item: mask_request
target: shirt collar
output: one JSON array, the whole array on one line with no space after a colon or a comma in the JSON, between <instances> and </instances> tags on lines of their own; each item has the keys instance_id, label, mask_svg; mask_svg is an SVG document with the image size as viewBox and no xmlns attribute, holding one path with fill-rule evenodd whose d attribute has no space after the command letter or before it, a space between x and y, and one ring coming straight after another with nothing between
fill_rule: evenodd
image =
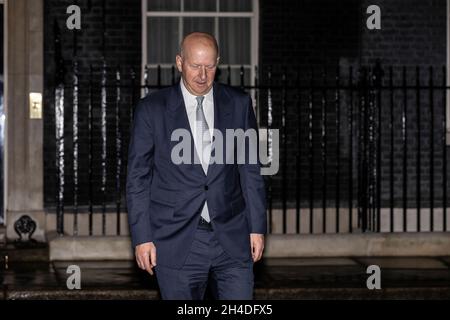
<instances>
[{"instance_id":1,"label":"shirt collar","mask_svg":"<svg viewBox=\"0 0 450 320\"><path fill-rule=\"evenodd\" d=\"M184 83L183 79L180 79L180 85L184 99L188 101L186 101L186 107L193 106L197 107L197 102L196 98L197 96L190 93L187 89ZM205 97L203 103L204 107L210 104L213 104L213 87L203 96Z\"/></svg>"}]
</instances>

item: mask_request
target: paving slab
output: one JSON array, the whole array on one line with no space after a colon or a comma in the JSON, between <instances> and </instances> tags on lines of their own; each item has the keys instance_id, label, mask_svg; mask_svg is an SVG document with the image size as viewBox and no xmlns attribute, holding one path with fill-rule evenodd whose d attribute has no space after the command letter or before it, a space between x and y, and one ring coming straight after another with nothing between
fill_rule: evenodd
<instances>
[{"instance_id":1,"label":"paving slab","mask_svg":"<svg viewBox=\"0 0 450 320\"><path fill-rule=\"evenodd\" d=\"M359 258L356 260L365 265L377 265L384 269L448 269L447 265L438 259L430 258L423 258L419 257L415 258L397 257L380 258L376 257L377 258Z\"/></svg>"}]
</instances>

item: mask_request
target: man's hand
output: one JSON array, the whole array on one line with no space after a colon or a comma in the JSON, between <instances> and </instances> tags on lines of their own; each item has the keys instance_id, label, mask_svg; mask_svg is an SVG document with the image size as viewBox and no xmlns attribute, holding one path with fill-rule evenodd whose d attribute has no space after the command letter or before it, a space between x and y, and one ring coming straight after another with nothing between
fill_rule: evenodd
<instances>
[{"instance_id":1,"label":"man's hand","mask_svg":"<svg viewBox=\"0 0 450 320\"><path fill-rule=\"evenodd\" d=\"M156 265L156 248L153 242L147 242L136 246L135 251L136 260L139 267L143 270L145 270L152 275L154 274L153 270L152 270Z\"/></svg>"},{"instance_id":2,"label":"man's hand","mask_svg":"<svg viewBox=\"0 0 450 320\"><path fill-rule=\"evenodd\" d=\"M251 250L252 254L253 262L257 262L261 259L264 248L264 235L262 234L251 233L250 236Z\"/></svg>"}]
</instances>

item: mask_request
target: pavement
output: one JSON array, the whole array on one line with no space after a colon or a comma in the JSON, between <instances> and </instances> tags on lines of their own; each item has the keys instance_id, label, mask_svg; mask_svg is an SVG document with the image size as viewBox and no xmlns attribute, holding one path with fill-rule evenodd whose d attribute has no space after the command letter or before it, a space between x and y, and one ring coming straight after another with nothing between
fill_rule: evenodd
<instances>
[{"instance_id":1,"label":"pavement","mask_svg":"<svg viewBox=\"0 0 450 320\"><path fill-rule=\"evenodd\" d=\"M255 265L255 299L262 300L307 299L331 300L340 299L450 299L450 257L345 257L333 258L279 258L265 259ZM28 300L73 299L94 300L127 299L152 300L160 298L156 279L138 268L133 261L48 261L48 248L36 245L32 248L9 245L0 248L0 300ZM81 289L67 289L67 279L72 275L66 271L70 265L79 266L81 275L80 283ZM379 266L381 273L380 281L381 289L368 290L367 281L373 272L366 273L369 265ZM211 299L208 293L206 298Z\"/></svg>"}]
</instances>

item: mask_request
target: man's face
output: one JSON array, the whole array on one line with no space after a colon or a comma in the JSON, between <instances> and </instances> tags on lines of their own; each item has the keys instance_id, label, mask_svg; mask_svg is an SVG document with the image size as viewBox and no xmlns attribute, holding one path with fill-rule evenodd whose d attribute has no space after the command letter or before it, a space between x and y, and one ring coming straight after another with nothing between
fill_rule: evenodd
<instances>
[{"instance_id":1,"label":"man's face","mask_svg":"<svg viewBox=\"0 0 450 320\"><path fill-rule=\"evenodd\" d=\"M217 54L213 47L211 46L200 43L191 43L193 42L185 44L183 57L177 55L176 60L177 68L181 73L186 87L190 93L197 96L204 95L210 90L213 84L215 76L218 60Z\"/></svg>"}]
</instances>

